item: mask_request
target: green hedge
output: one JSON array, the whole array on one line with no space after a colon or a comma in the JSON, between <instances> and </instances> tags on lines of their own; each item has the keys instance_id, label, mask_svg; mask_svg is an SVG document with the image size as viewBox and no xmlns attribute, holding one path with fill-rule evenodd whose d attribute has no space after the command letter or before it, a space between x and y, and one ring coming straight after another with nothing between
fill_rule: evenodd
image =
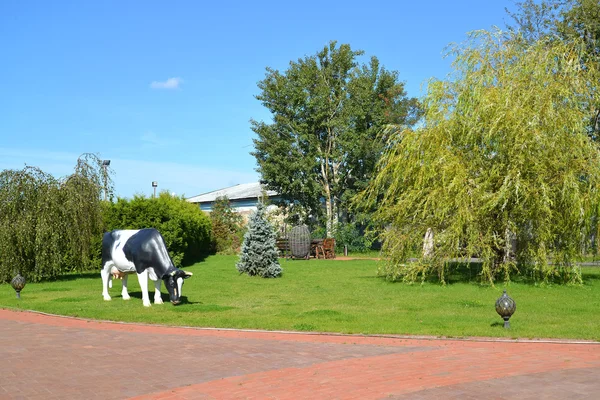
<instances>
[{"instance_id":1,"label":"green hedge","mask_svg":"<svg viewBox=\"0 0 600 400\"><path fill-rule=\"evenodd\" d=\"M104 215L106 230L156 228L163 236L170 254L176 267L192 264L200 260L210 252L212 230L210 218L195 205L186 201L182 198L173 196L166 192L162 192L157 198L147 198L136 194L133 199L118 199L116 203L107 205Z\"/></svg>"}]
</instances>

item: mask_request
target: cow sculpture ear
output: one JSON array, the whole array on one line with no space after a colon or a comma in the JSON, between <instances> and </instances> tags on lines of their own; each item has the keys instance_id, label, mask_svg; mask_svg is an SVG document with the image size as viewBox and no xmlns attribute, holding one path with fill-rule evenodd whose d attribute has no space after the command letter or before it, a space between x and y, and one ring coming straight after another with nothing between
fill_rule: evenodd
<instances>
[{"instance_id":1,"label":"cow sculpture ear","mask_svg":"<svg viewBox=\"0 0 600 400\"><path fill-rule=\"evenodd\" d=\"M187 271L183 271L184 273L183 278L186 279L192 276L194 274L191 272Z\"/></svg>"}]
</instances>

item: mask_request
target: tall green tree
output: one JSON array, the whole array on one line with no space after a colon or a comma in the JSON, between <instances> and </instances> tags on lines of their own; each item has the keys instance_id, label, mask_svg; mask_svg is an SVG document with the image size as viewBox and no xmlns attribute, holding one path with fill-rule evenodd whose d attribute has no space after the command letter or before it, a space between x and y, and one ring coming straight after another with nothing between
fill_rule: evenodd
<instances>
[{"instance_id":1,"label":"tall green tree","mask_svg":"<svg viewBox=\"0 0 600 400\"><path fill-rule=\"evenodd\" d=\"M490 282L499 277L509 280L511 274L528 271L537 279L550 280L559 277L567 281L580 282L580 272L573 263L590 234L600 198L600 159L597 145L586 133L588 106L600 88L598 70L592 65L583 65L584 43L540 40L529 44L517 37L506 38L501 32L480 31L471 34L465 46L455 48L454 75L452 80L430 82L425 100L426 110L423 126L415 130L405 130L390 143L390 149L381 160L380 171L363 197L372 202L379 201L376 218L382 224L387 224L384 248L390 256L390 263L380 272L391 278L412 281L436 271L443 282L449 259L477 255L483 259L482 277ZM415 263L406 262L412 251L422 248L428 227L433 230L435 243L427 257ZM513 238L517 239L516 260L509 257Z\"/></svg>"},{"instance_id":2,"label":"tall green tree","mask_svg":"<svg viewBox=\"0 0 600 400\"><path fill-rule=\"evenodd\" d=\"M561 11L565 4L565 0L523 0L515 3L517 11L513 12L506 8L505 10L515 23L512 25L508 25L509 32L513 34L517 33L530 44L541 39L550 37L557 34L558 22L560 18Z\"/></svg>"},{"instance_id":3,"label":"tall green tree","mask_svg":"<svg viewBox=\"0 0 600 400\"><path fill-rule=\"evenodd\" d=\"M597 0L527 0L516 3L517 9L514 13L506 9L515 24L508 27L510 31L522 35L524 39L531 43L540 39L571 40L577 39L585 43L586 51L591 54L600 55L600 4Z\"/></svg>"},{"instance_id":4,"label":"tall green tree","mask_svg":"<svg viewBox=\"0 0 600 400\"><path fill-rule=\"evenodd\" d=\"M338 45L334 40L314 55L290 62L288 69L282 73L267 67L266 78L258 83L261 93L256 97L272 113L272 123L251 120L252 128L256 134L254 155L263 181L269 189L276 190L292 205L300 205L314 216L322 215L321 201L324 201L327 234L331 236L341 211L346 207L346 201L355 191L363 188L371 177L377 161L381 155L385 141L381 132L386 124L411 125L419 118L419 109L416 99L407 97L397 72L385 70L375 56L366 64L360 64L358 60L364 51L355 51L347 44Z\"/></svg>"},{"instance_id":5,"label":"tall green tree","mask_svg":"<svg viewBox=\"0 0 600 400\"><path fill-rule=\"evenodd\" d=\"M599 69L600 63L600 2L596 0L527 0L516 3L517 11L513 13L507 11L513 19L515 24L510 27L511 32L516 32L530 43L542 39L549 41L561 41L569 43L583 43L583 53L578 60L585 65L594 64L593 68ZM588 134L595 140L600 140L600 100L596 95L596 100L589 103L588 126Z\"/></svg>"}]
</instances>

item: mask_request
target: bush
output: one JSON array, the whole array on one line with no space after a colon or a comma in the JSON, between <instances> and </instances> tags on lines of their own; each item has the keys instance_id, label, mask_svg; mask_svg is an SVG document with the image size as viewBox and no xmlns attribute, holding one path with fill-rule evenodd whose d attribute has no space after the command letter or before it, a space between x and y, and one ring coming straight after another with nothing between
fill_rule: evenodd
<instances>
[{"instance_id":1,"label":"bush","mask_svg":"<svg viewBox=\"0 0 600 400\"><path fill-rule=\"evenodd\" d=\"M192 264L208 254L211 246L211 222L208 216L195 205L186 201L182 198L173 196L166 192L162 192L157 198L147 198L138 194L129 200L119 198L116 203L111 204L107 207L104 220L108 231L116 229L131 229L154 228L160 231L164 238L171 257L175 266L179 267Z\"/></svg>"},{"instance_id":2,"label":"bush","mask_svg":"<svg viewBox=\"0 0 600 400\"><path fill-rule=\"evenodd\" d=\"M236 266L239 273L246 273L251 276L257 275L266 278L280 277L283 272L278 260L278 249L276 245L276 235L273 227L266 218L265 211L266 208L263 203L259 202L256 212L251 217L248 226L248 230L245 234L239 261Z\"/></svg>"},{"instance_id":3,"label":"bush","mask_svg":"<svg viewBox=\"0 0 600 400\"><path fill-rule=\"evenodd\" d=\"M212 229L213 245L214 249L217 254L238 254L243 238L244 231L243 226L243 217L232 209L229 200L225 195L217 198L213 205L210 217L212 224Z\"/></svg>"},{"instance_id":4,"label":"bush","mask_svg":"<svg viewBox=\"0 0 600 400\"><path fill-rule=\"evenodd\" d=\"M366 252L370 250L373 242L367 237L362 229L354 223L339 223L336 228L334 235L336 242L336 250L341 253L343 250L345 244L349 252Z\"/></svg>"},{"instance_id":5,"label":"bush","mask_svg":"<svg viewBox=\"0 0 600 400\"><path fill-rule=\"evenodd\" d=\"M345 244L349 252L358 253L362 253L367 252L373 248L374 241L370 236L366 234L360 224L354 222L340 223L337 224L334 232L334 236L336 244L336 252L342 255ZM326 238L326 231L325 227L321 226L312 231L311 236L313 238Z\"/></svg>"}]
</instances>

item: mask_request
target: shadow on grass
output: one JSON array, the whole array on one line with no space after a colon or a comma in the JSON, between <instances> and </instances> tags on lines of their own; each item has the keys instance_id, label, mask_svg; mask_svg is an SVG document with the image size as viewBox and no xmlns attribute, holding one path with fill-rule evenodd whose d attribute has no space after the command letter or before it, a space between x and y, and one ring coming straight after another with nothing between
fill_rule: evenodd
<instances>
[{"instance_id":1,"label":"shadow on grass","mask_svg":"<svg viewBox=\"0 0 600 400\"><path fill-rule=\"evenodd\" d=\"M41 282L49 282L51 281L55 282L68 281L72 281L82 279L100 279L100 270L96 271L85 272L75 273L70 273L62 275L52 278L42 280Z\"/></svg>"},{"instance_id":2,"label":"shadow on grass","mask_svg":"<svg viewBox=\"0 0 600 400\"><path fill-rule=\"evenodd\" d=\"M187 305L186 304L192 305L195 304L202 304L199 302L195 302L189 301L187 296L180 296L180 303L175 306ZM142 301L142 291L134 291L132 292L128 292L131 298L137 300ZM161 293L161 298L164 304L171 304L169 294L167 293ZM153 290L149 292L150 299L152 304L154 304L154 295Z\"/></svg>"},{"instance_id":3,"label":"shadow on grass","mask_svg":"<svg viewBox=\"0 0 600 400\"><path fill-rule=\"evenodd\" d=\"M79 272L73 272L65 273L61 275L55 277L42 279L40 282L55 282L72 281L82 279L100 279L101 275L100 273L101 269L99 268L94 270ZM190 264L186 264L183 268L188 267L197 263L205 261L205 259L210 255L204 255L197 258L190 262Z\"/></svg>"},{"instance_id":4,"label":"shadow on grass","mask_svg":"<svg viewBox=\"0 0 600 400\"><path fill-rule=\"evenodd\" d=\"M595 272L590 271L586 271L586 268L582 268L582 277L584 284L589 284L591 285L600 281L600 271L596 270Z\"/></svg>"},{"instance_id":5,"label":"shadow on grass","mask_svg":"<svg viewBox=\"0 0 600 400\"><path fill-rule=\"evenodd\" d=\"M192 266L197 263L204 262L209 256L217 254L215 253L209 253L203 252L205 253L198 254L191 257L184 257L184 258L182 262L182 268L184 268Z\"/></svg>"},{"instance_id":6,"label":"shadow on grass","mask_svg":"<svg viewBox=\"0 0 600 400\"><path fill-rule=\"evenodd\" d=\"M450 262L446 268L446 284L461 283L481 283L481 273L483 264L480 262Z\"/></svg>"},{"instance_id":7,"label":"shadow on grass","mask_svg":"<svg viewBox=\"0 0 600 400\"><path fill-rule=\"evenodd\" d=\"M459 283L469 283L483 285L489 285L489 282L482 280L483 263L479 261L453 261L447 263L444 273L446 286ZM536 279L532 268L527 268L527 266L519 266L520 273L518 275L515 270L511 274L511 282L521 284L532 286L538 286L542 284L542 280L538 278ZM582 267L582 279L584 285L592 285L600 280L600 269L596 267ZM558 276L549 280L548 284L565 285L569 281L562 276ZM439 284L440 282L437 272L433 271L424 281L432 284ZM504 282L500 275L495 278L495 284Z\"/></svg>"}]
</instances>

